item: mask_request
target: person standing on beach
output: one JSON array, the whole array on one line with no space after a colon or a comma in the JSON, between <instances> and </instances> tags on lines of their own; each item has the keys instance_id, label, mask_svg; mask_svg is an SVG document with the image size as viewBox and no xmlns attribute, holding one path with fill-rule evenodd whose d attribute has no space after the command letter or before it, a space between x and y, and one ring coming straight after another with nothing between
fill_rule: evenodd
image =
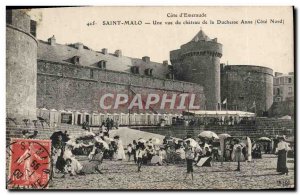
<instances>
[{"instance_id":1,"label":"person standing on beach","mask_svg":"<svg viewBox=\"0 0 300 195\"><path fill-rule=\"evenodd\" d=\"M185 180L190 172L192 179L193 181L193 164L195 156L195 152L193 147L190 144L190 140L187 140L186 143L186 149L185 153L186 155L187 171L185 178Z\"/></svg>"},{"instance_id":2,"label":"person standing on beach","mask_svg":"<svg viewBox=\"0 0 300 195\"><path fill-rule=\"evenodd\" d=\"M284 142L285 138L284 136L280 137L279 138L279 142L277 146L278 155L277 166L277 172L280 172L280 174L284 174L288 175L287 160L287 152L289 149L288 145L285 141Z\"/></svg>"},{"instance_id":3,"label":"person standing on beach","mask_svg":"<svg viewBox=\"0 0 300 195\"><path fill-rule=\"evenodd\" d=\"M143 144L139 144L137 151L136 149L137 162L138 168L138 172L141 172L141 167L143 162L143 158L144 158L146 154L145 145Z\"/></svg>"}]
</instances>

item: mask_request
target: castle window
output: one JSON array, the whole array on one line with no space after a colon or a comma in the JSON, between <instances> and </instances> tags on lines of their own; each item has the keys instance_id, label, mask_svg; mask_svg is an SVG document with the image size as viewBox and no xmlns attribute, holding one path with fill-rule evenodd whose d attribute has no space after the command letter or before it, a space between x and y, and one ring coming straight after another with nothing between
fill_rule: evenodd
<instances>
[{"instance_id":1,"label":"castle window","mask_svg":"<svg viewBox=\"0 0 300 195\"><path fill-rule=\"evenodd\" d=\"M80 63L80 56L74 56L72 59L72 63L76 65L79 65Z\"/></svg>"},{"instance_id":2,"label":"castle window","mask_svg":"<svg viewBox=\"0 0 300 195\"><path fill-rule=\"evenodd\" d=\"M277 88L277 95L280 95L280 88Z\"/></svg>"},{"instance_id":3,"label":"castle window","mask_svg":"<svg viewBox=\"0 0 300 195\"><path fill-rule=\"evenodd\" d=\"M139 67L135 66L132 66L131 68L131 72L134 74L139 74Z\"/></svg>"},{"instance_id":4,"label":"castle window","mask_svg":"<svg viewBox=\"0 0 300 195\"><path fill-rule=\"evenodd\" d=\"M292 78L288 78L288 83L292 83Z\"/></svg>"},{"instance_id":5,"label":"castle window","mask_svg":"<svg viewBox=\"0 0 300 195\"><path fill-rule=\"evenodd\" d=\"M153 69L148 68L148 69L145 70L145 75L149 76L153 76Z\"/></svg>"},{"instance_id":6,"label":"castle window","mask_svg":"<svg viewBox=\"0 0 300 195\"><path fill-rule=\"evenodd\" d=\"M106 69L106 62L108 61L102 60L98 62L98 67L102 69Z\"/></svg>"}]
</instances>

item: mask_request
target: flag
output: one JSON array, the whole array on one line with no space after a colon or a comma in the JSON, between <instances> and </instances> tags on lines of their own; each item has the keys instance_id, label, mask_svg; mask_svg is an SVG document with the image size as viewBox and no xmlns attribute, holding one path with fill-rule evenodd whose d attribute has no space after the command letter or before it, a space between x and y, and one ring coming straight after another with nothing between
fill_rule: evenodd
<instances>
[{"instance_id":1,"label":"flag","mask_svg":"<svg viewBox=\"0 0 300 195\"><path fill-rule=\"evenodd\" d=\"M221 103L223 104L227 104L227 98Z\"/></svg>"},{"instance_id":2,"label":"flag","mask_svg":"<svg viewBox=\"0 0 300 195\"><path fill-rule=\"evenodd\" d=\"M254 101L251 107L250 108L250 109L255 108L256 108L256 104L255 101Z\"/></svg>"}]
</instances>

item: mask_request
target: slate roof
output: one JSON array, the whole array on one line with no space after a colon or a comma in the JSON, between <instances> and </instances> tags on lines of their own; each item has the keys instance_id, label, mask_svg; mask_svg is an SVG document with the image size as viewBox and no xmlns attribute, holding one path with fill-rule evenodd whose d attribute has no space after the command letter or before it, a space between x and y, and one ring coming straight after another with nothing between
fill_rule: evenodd
<instances>
[{"instance_id":1,"label":"slate roof","mask_svg":"<svg viewBox=\"0 0 300 195\"><path fill-rule=\"evenodd\" d=\"M168 65L164 65L163 63L159 63L150 61L148 63L138 58L133 58L125 56L121 56L119 57L112 53L103 54L102 52L89 49L87 46L83 45L83 49L78 49L74 46L75 44L64 45L55 43L55 45L51 45L45 41L39 40L38 51L38 59L56 62L68 63L72 63L72 59L75 55L80 57L80 65L94 67L98 67L98 62L103 60L106 61L106 69L111 70L130 73L132 66L138 66L140 70L140 75L145 75L144 71L149 68L153 69L153 77L165 79L168 72Z\"/></svg>"},{"instance_id":2,"label":"slate roof","mask_svg":"<svg viewBox=\"0 0 300 195\"><path fill-rule=\"evenodd\" d=\"M202 29L194 36L194 37L191 41L197 42L200 41L211 41L211 39L206 35Z\"/></svg>"}]
</instances>

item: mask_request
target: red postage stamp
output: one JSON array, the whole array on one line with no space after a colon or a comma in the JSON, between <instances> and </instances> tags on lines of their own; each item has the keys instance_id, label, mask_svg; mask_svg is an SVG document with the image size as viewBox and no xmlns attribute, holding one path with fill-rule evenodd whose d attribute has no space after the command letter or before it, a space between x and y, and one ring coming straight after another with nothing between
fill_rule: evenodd
<instances>
[{"instance_id":1,"label":"red postage stamp","mask_svg":"<svg viewBox=\"0 0 300 195\"><path fill-rule=\"evenodd\" d=\"M14 189L27 188L36 189L47 188L49 181L51 177L51 141L49 140L20 139L12 139L10 144L7 147L7 156L8 154L10 159L9 170L9 174L7 180L7 189Z\"/></svg>"}]
</instances>

